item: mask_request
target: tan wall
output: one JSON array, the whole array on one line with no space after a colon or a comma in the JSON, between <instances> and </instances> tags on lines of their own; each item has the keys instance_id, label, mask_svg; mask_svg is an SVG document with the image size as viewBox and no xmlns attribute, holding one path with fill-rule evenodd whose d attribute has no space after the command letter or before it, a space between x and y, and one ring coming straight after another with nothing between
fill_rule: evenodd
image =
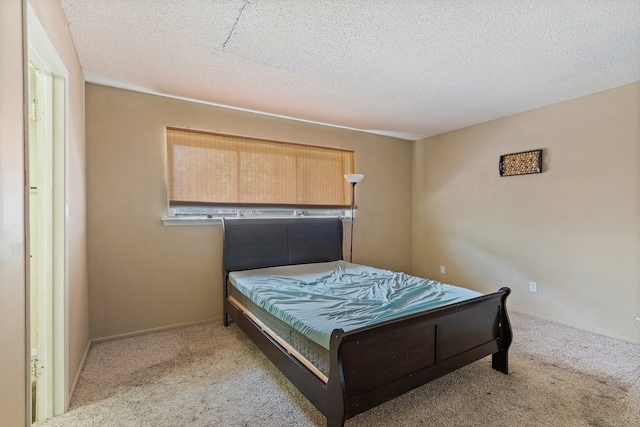
<instances>
[{"instance_id":1,"label":"tan wall","mask_svg":"<svg viewBox=\"0 0 640 427\"><path fill-rule=\"evenodd\" d=\"M354 261L407 271L411 268L411 169L412 143L395 139L260 115L90 84L86 87L88 218L88 242L91 330L94 338L107 337L219 318L222 314L221 225L185 226L164 226L160 219L167 214L165 126L174 126L278 140L355 149L356 169L366 177L357 187L357 202L360 207L355 227Z\"/></svg>"},{"instance_id":2,"label":"tan wall","mask_svg":"<svg viewBox=\"0 0 640 427\"><path fill-rule=\"evenodd\" d=\"M0 213L0 362L0 425L13 426L25 425L27 418L27 375L26 371L27 357L26 347L25 276L24 202L23 79L22 32L23 31L22 4L20 0L3 0L0 4Z\"/></svg>"},{"instance_id":3,"label":"tan wall","mask_svg":"<svg viewBox=\"0 0 640 427\"><path fill-rule=\"evenodd\" d=\"M26 68L23 55L23 32L25 28L22 10L25 2L18 0L7 0L0 3L0 88L0 170L0 361L0 426L21 426L29 423L27 401L30 395L26 334L25 245L24 168L23 73ZM89 343L86 253L84 143L84 80L62 10L58 3L45 0L32 0L31 4L40 22L69 72L68 177L68 197L69 311L69 360L68 383L69 388L79 371L82 358Z\"/></svg>"},{"instance_id":4,"label":"tan wall","mask_svg":"<svg viewBox=\"0 0 640 427\"><path fill-rule=\"evenodd\" d=\"M640 312L640 82L581 98L418 141L414 146L414 211L413 272L487 292L506 284L513 290L508 304L515 309L634 342L640 342L640 326L634 319ZM544 148L544 170L543 174L512 177L498 177L499 155L538 148ZM539 293L529 293L529 281L538 282ZM440 274L440 265L446 265L446 274Z\"/></svg>"}]
</instances>

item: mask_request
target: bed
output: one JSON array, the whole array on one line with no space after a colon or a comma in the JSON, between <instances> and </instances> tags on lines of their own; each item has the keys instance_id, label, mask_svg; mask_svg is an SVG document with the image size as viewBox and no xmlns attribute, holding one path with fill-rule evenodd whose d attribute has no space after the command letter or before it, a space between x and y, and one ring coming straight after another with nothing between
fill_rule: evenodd
<instances>
[{"instance_id":1,"label":"bed","mask_svg":"<svg viewBox=\"0 0 640 427\"><path fill-rule=\"evenodd\" d=\"M223 220L224 326L234 321L274 364L327 419L327 427L343 426L346 420L463 366L490 355L493 369L508 374L508 350L513 338L506 308L506 299L510 292L509 288L500 288L497 292L485 295L475 293L462 299L458 298L433 308L412 310L394 317L380 319L364 326L337 327L327 330L326 337L308 336L253 299L240 280L249 277L256 283L270 281L265 274L274 272L275 284L283 283L283 287L294 279L288 275L293 271L308 275L326 268L350 272L366 269L342 260L343 226L341 218L303 218L263 219L227 218Z\"/></svg>"}]
</instances>

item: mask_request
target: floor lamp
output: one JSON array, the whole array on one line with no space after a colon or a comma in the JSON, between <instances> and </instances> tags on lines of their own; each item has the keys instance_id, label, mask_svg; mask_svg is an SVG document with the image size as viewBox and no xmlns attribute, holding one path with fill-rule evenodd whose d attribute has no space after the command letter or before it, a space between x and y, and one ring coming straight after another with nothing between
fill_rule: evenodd
<instances>
[{"instance_id":1,"label":"floor lamp","mask_svg":"<svg viewBox=\"0 0 640 427\"><path fill-rule=\"evenodd\" d=\"M345 174L344 176L347 181L351 183L352 187L351 215L351 228L350 233L351 231L350 242L350 253L349 262L352 262L353 237L354 225L354 215L355 193L355 187L357 183L361 181L365 176L361 174Z\"/></svg>"}]
</instances>

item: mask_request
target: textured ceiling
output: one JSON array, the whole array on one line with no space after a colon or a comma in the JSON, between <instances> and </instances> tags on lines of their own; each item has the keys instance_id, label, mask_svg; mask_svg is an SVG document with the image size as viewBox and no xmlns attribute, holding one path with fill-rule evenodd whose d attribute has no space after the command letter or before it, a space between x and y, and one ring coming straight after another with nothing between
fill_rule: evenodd
<instances>
[{"instance_id":1,"label":"textured ceiling","mask_svg":"<svg viewBox=\"0 0 640 427\"><path fill-rule=\"evenodd\" d=\"M87 81L93 83L199 101L414 140L571 99L640 80L640 1L632 0L206 0L61 0Z\"/></svg>"}]
</instances>

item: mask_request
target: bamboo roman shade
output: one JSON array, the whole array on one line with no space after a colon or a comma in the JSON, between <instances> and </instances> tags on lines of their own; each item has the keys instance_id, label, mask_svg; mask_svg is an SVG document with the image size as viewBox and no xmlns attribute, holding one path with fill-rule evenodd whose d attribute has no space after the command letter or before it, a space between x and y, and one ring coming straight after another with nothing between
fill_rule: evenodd
<instances>
[{"instance_id":1,"label":"bamboo roman shade","mask_svg":"<svg viewBox=\"0 0 640 427\"><path fill-rule=\"evenodd\" d=\"M169 199L170 206L183 206L194 205L327 208L341 208L350 206L350 186L343 176L354 171L354 151L264 140L174 128L167 128Z\"/></svg>"}]
</instances>

